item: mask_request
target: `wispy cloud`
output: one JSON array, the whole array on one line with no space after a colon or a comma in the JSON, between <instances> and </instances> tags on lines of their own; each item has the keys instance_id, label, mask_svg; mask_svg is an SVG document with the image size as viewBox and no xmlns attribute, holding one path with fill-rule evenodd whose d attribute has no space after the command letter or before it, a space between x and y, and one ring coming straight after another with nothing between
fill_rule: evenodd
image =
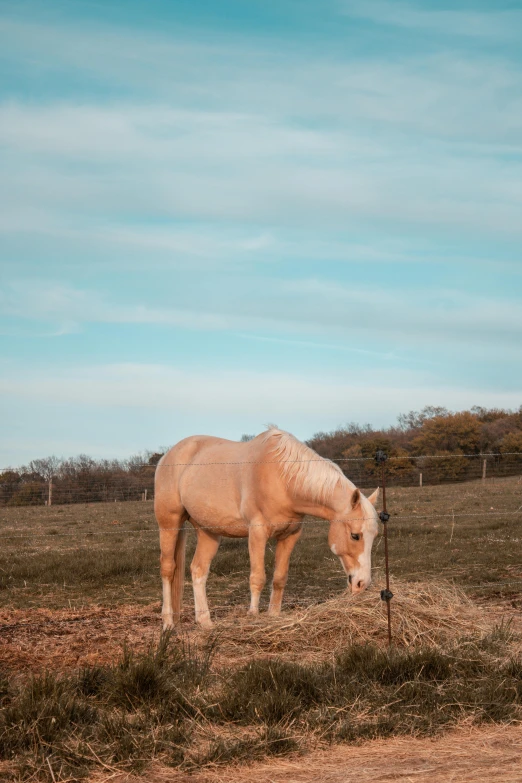
<instances>
[{"instance_id":1,"label":"wispy cloud","mask_svg":"<svg viewBox=\"0 0 522 783\"><path fill-rule=\"evenodd\" d=\"M77 230L79 215L93 227L104 225L108 241L124 241L125 231L110 225L126 214L203 221L239 221L275 226L347 227L365 219L385 228L389 223L440 230L521 235L519 215L522 209L522 108L520 100L521 65L516 58L442 50L397 56L348 54L334 58L297 46L285 50L272 40L231 35L200 40L196 37L118 28L105 24L47 24L4 18L0 20L8 45L4 56L19 68L26 53L52 72L76 72L82 80L96 76L132 97L101 100L94 86L80 102L53 98L32 103L11 100L0 105L0 142L6 153L0 206L10 225L26 226L65 223ZM348 13L400 24L452 26L481 29L497 18L513 30L520 11L504 14L429 10L421 6L370 2L347 4ZM158 231L155 238L135 229L136 241L164 251L178 240Z\"/></svg>"},{"instance_id":2,"label":"wispy cloud","mask_svg":"<svg viewBox=\"0 0 522 783\"><path fill-rule=\"evenodd\" d=\"M456 386L448 386L432 390L422 373L404 371L395 374L394 383L388 384L384 398L381 385L370 374L358 373L355 379L352 374L345 378L324 376L315 378L308 375L224 370L218 374L201 371L182 370L172 366L153 364L113 364L64 369L54 368L52 374L40 371L11 373L4 371L0 386L0 395L6 398L14 396L29 400L51 401L55 404L76 404L84 407L157 409L190 415L196 413L227 415L260 414L281 421L296 415L311 415L320 411L328 411L328 419L338 423L353 415L364 419L376 405L380 405L389 421L400 411L423 404L440 404L441 399L455 408L477 404L501 404L512 408L519 404L519 396L515 393L494 393Z\"/></svg>"},{"instance_id":3,"label":"wispy cloud","mask_svg":"<svg viewBox=\"0 0 522 783\"><path fill-rule=\"evenodd\" d=\"M76 329L82 324L94 323L117 324L150 324L204 330L217 330L229 328L230 323L224 315L173 307L169 309L155 308L142 304L123 304L110 301L104 294L91 290L80 290L60 284L49 284L43 281L12 283L0 296L3 314L24 319L73 324ZM68 333L60 330L51 334Z\"/></svg>"},{"instance_id":4,"label":"wispy cloud","mask_svg":"<svg viewBox=\"0 0 522 783\"><path fill-rule=\"evenodd\" d=\"M519 32L522 27L522 11L518 9L503 9L495 6L490 10L481 10L477 8L454 8L427 7L421 4L396 1L390 3L383 0L345 0L341 4L341 8L347 15L372 21L377 24L410 29L425 30L446 36L459 36L483 39L518 40Z\"/></svg>"},{"instance_id":5,"label":"wispy cloud","mask_svg":"<svg viewBox=\"0 0 522 783\"><path fill-rule=\"evenodd\" d=\"M69 158L91 162L136 155L148 162L179 163L197 150L202 164L228 162L232 156L236 159L249 158L255 153L260 159L277 156L292 158L310 154L331 155L338 150L340 135L273 122L261 115L219 111L174 109L164 105L144 104L140 105L124 104L107 106L58 104L43 106L8 103L0 108L0 141L15 151L56 155L64 162Z\"/></svg>"},{"instance_id":6,"label":"wispy cloud","mask_svg":"<svg viewBox=\"0 0 522 783\"><path fill-rule=\"evenodd\" d=\"M92 323L153 325L201 331L231 331L252 335L253 339L280 340L299 340L320 346L325 337L343 337L350 350L363 354L378 353L364 345L357 345L357 341L380 340L385 355L396 354L396 344L406 347L430 345L453 350L459 345L480 353L484 345L502 343L496 352L519 356L522 349L522 313L517 300L500 299L479 294L473 295L454 290L393 290L376 286L346 285L313 278L281 280L263 276L247 282L237 281L232 291L226 285L208 295L203 292L189 307L150 305L138 301L121 303L103 292L76 288L46 281L25 281L11 284L0 294L0 303L5 314L23 320L29 319L55 324L58 331L68 325L69 329Z\"/></svg>"},{"instance_id":7,"label":"wispy cloud","mask_svg":"<svg viewBox=\"0 0 522 783\"><path fill-rule=\"evenodd\" d=\"M173 219L261 221L273 225L296 225L311 221L316 227L341 226L363 219L440 226L453 230L503 231L518 235L522 229L519 218L522 207L522 163L512 159L509 165L476 151L458 155L442 143L428 142L419 150L413 152L404 139L380 139L359 144L360 133L349 127L342 133L336 130L311 131L293 128L287 119L271 122L251 116L189 112L122 106L109 108L16 107L0 105L0 141L9 153L3 172L2 208L22 214L16 222L30 227L30 219L45 204L50 215L86 215L100 224L123 213L147 213ZM387 97L376 114L386 113ZM100 164L105 172L102 178L97 174ZM166 242L159 232L156 243ZM407 111L402 113L401 122L407 121ZM518 120L522 130L522 111Z\"/></svg>"},{"instance_id":8,"label":"wispy cloud","mask_svg":"<svg viewBox=\"0 0 522 783\"><path fill-rule=\"evenodd\" d=\"M288 338L264 336L253 334L241 334L240 332L239 336L245 339L261 341L262 342L270 342L319 349L325 349L329 351L339 351L345 353L352 353L381 359L392 360L398 358L391 352L386 353L368 350L344 344L336 343L323 343L308 340L288 339Z\"/></svg>"},{"instance_id":9,"label":"wispy cloud","mask_svg":"<svg viewBox=\"0 0 522 783\"><path fill-rule=\"evenodd\" d=\"M287 48L275 39L237 35L199 38L197 32L176 35L147 30L138 31L104 24L82 25L20 21L0 17L0 30L4 32L4 56L18 65L37 58L40 68L78 74L84 79L97 73L102 84L129 91L143 106L131 134L104 99L97 115L93 107L84 107L85 127L96 133L100 156L110 147L118 129L122 132L122 148L132 149L139 140L140 131L156 122L156 139L162 151L162 136L175 120L196 110L201 112L201 124L192 129L201 136L205 133L205 111L209 137L220 139L220 117L234 116L238 127L243 120L248 128L249 118L260 123L260 155L272 144L277 128L271 131L270 122L287 116L295 121L313 119L301 136L296 126L279 141L309 147L314 138L313 127L378 119L386 125L386 132L411 128L447 139L459 139L462 143L510 141L520 149L520 105L519 101L520 65L517 59L484 51L464 52L436 49L421 53L404 52L389 59L385 54L353 54L348 46L342 56L297 45ZM522 12L467 12L432 10L402 3L369 2L349 4L350 13L400 24L402 20L442 20L441 29L458 29L458 19L462 19L462 30L471 30L473 17L483 20L482 27L491 32L500 18L507 33L517 36ZM41 114L41 146L53 146L53 137L63 141L64 153L81 149L84 134L80 133L79 141L67 136L68 106L60 107L64 130L54 129L50 138L44 110ZM359 126L358 148L371 152L373 139ZM322 146L325 141L319 134L317 141Z\"/></svg>"}]
</instances>

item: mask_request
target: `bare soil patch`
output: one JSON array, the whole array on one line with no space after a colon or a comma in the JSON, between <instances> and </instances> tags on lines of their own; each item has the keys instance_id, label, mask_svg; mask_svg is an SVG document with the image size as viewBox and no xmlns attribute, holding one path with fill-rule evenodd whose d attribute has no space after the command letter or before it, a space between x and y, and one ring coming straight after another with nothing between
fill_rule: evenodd
<instances>
[{"instance_id":1,"label":"bare soil patch","mask_svg":"<svg viewBox=\"0 0 522 783\"><path fill-rule=\"evenodd\" d=\"M24 672L41 673L44 669L59 670L111 662L119 656L123 645L127 643L137 650L144 649L150 641L159 635L160 617L157 604L152 606L124 605L114 608L90 606L80 610L19 609L15 610L0 610L0 624L2 628L2 643L0 647L0 667L9 672Z\"/></svg>"}]
</instances>

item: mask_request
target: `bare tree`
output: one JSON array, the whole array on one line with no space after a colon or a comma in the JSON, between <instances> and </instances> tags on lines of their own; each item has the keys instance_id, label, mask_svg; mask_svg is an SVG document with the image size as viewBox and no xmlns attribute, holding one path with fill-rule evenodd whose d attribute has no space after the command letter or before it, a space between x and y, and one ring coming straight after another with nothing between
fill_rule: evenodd
<instances>
[{"instance_id":1,"label":"bare tree","mask_svg":"<svg viewBox=\"0 0 522 783\"><path fill-rule=\"evenodd\" d=\"M399 427L402 431L406 431L414 429L420 429L427 420L432 418L441 417L449 415L449 411L445 407L439 406L433 406L427 405L420 412L412 411L406 414L399 414L398 419Z\"/></svg>"},{"instance_id":2,"label":"bare tree","mask_svg":"<svg viewBox=\"0 0 522 783\"><path fill-rule=\"evenodd\" d=\"M52 483L54 476L56 476L63 461L53 455L46 458L37 459L30 462L28 468L30 472L36 474L46 481L48 485L48 505L52 505Z\"/></svg>"}]
</instances>

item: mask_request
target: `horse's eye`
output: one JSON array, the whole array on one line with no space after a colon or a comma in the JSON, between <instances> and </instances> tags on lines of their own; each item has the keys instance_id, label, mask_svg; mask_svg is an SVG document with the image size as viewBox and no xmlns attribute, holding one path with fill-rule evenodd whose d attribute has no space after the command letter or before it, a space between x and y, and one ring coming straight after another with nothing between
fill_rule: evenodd
<instances>
[{"instance_id":1,"label":"horse's eye","mask_svg":"<svg viewBox=\"0 0 522 783\"><path fill-rule=\"evenodd\" d=\"M356 541L358 541L360 539L360 535L359 534L351 533L351 538Z\"/></svg>"}]
</instances>

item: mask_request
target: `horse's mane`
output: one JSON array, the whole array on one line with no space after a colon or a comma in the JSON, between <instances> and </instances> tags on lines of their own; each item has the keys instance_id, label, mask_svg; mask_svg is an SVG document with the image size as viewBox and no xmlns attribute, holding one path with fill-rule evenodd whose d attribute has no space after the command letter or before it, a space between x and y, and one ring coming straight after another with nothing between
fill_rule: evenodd
<instances>
[{"instance_id":1,"label":"horse's mane","mask_svg":"<svg viewBox=\"0 0 522 783\"><path fill-rule=\"evenodd\" d=\"M288 432L282 431L272 426L260 436L268 445L269 450L279 463L280 471L288 486L293 479L295 489L304 493L307 498L313 502L325 503L329 501L336 487L348 481L339 466L329 460L323 458Z\"/></svg>"}]
</instances>

